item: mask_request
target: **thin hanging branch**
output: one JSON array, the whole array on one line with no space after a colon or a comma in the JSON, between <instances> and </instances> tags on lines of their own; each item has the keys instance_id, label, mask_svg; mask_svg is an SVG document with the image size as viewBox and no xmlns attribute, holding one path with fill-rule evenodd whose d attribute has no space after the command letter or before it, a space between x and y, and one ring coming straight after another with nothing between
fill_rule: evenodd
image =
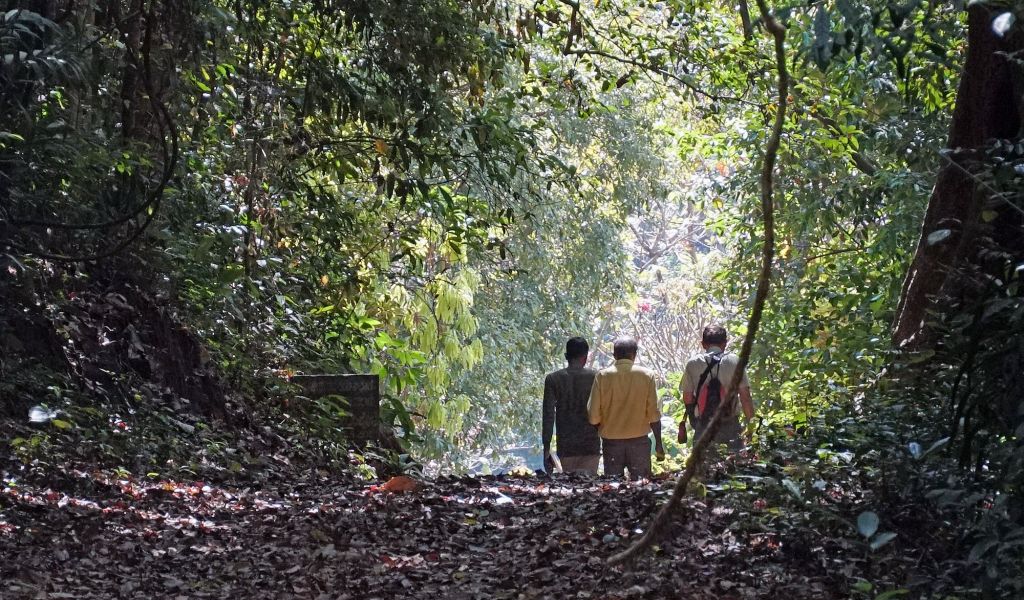
<instances>
[{"instance_id":1,"label":"thin hanging branch","mask_svg":"<svg viewBox=\"0 0 1024 600\"><path fill-rule=\"evenodd\" d=\"M764 230L762 261L755 298L731 387L725 391L728 401L721 403L704 433L696 442L682 475L678 480L669 501L663 506L643 535L632 546L608 559L608 564L612 566L630 562L651 546L665 529L671 517L678 507L684 494L698 467L703 463L708 446L712 443L725 418L725 407L734 405L737 388L736 384L742 380L762 316L770 285L772 263L774 259L774 169L781 140L787 105L787 91L789 79L785 58L785 28L767 8L765 0L756 0L766 28L773 38L778 79L778 105L770 137L765 148L760 179L760 191Z\"/></svg>"},{"instance_id":2,"label":"thin hanging branch","mask_svg":"<svg viewBox=\"0 0 1024 600\"><path fill-rule=\"evenodd\" d=\"M641 60L629 55L629 51L614 43L620 53L612 52L600 49L595 34L609 40L609 36L601 34L601 28L595 25L581 10L580 3L576 0L556 0L571 9L568 24L567 39L561 51L563 55L582 57L590 56L602 58L641 69L649 78L654 73L685 87L695 94L715 102L730 102L752 106L758 105L741 97L719 94L705 90L697 84L695 80L686 73L680 74L674 70L647 60ZM580 40L591 43L591 47L578 47Z\"/></svg>"},{"instance_id":3,"label":"thin hanging branch","mask_svg":"<svg viewBox=\"0 0 1024 600\"><path fill-rule=\"evenodd\" d=\"M750 15L749 7L746 0L740 0L738 6L744 35L744 39L747 43L752 40L754 35L754 29Z\"/></svg>"}]
</instances>

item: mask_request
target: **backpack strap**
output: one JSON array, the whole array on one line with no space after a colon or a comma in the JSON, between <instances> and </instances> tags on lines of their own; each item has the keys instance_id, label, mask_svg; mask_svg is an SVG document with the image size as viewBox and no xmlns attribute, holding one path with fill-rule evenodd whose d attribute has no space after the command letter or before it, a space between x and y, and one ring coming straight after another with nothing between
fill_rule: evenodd
<instances>
[{"instance_id":1,"label":"backpack strap","mask_svg":"<svg viewBox=\"0 0 1024 600\"><path fill-rule=\"evenodd\" d=\"M709 352L705 356L707 367L701 375L695 388L694 393L694 406L698 404L701 390L711 372L715 367L719 367L720 372L720 365L723 355L722 353L713 353ZM713 378L718 378L718 374L717 371Z\"/></svg>"},{"instance_id":2,"label":"backpack strap","mask_svg":"<svg viewBox=\"0 0 1024 600\"><path fill-rule=\"evenodd\" d=\"M703 386L713 368L719 367L723 356L721 353L707 353L705 356L707 367L701 375L695 390L695 396L699 395L700 390ZM715 378L717 378L719 374L715 373Z\"/></svg>"}]
</instances>

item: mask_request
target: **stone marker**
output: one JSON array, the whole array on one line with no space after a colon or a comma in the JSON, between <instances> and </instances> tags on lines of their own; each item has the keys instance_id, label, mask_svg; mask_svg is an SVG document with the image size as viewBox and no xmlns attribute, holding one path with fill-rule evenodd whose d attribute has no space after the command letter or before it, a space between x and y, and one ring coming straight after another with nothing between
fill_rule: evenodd
<instances>
[{"instance_id":1,"label":"stone marker","mask_svg":"<svg viewBox=\"0 0 1024 600\"><path fill-rule=\"evenodd\" d=\"M362 445L368 442L378 440L380 423L379 375L347 374L330 374L328 375L295 375L290 380L301 387L307 396L314 398L330 395L338 395L344 397L348 402L349 417L341 424L347 431L350 441L357 445Z\"/></svg>"}]
</instances>

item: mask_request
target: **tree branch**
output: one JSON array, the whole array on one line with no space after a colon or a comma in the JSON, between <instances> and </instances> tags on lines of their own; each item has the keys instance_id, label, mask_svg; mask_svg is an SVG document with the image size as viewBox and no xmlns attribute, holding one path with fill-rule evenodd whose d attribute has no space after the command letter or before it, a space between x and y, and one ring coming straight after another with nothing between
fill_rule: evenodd
<instances>
[{"instance_id":1,"label":"tree branch","mask_svg":"<svg viewBox=\"0 0 1024 600\"><path fill-rule=\"evenodd\" d=\"M752 41L754 32L748 4L746 0L739 0L738 8L739 10L745 41Z\"/></svg>"},{"instance_id":2,"label":"tree branch","mask_svg":"<svg viewBox=\"0 0 1024 600\"><path fill-rule=\"evenodd\" d=\"M874 176L878 171L878 166L873 161L858 150L854 150L850 155L851 160L858 169L868 176ZM812 112L813 117L834 133L838 135L844 135L836 122L836 121L813 110Z\"/></svg>"},{"instance_id":3,"label":"tree branch","mask_svg":"<svg viewBox=\"0 0 1024 600\"><path fill-rule=\"evenodd\" d=\"M598 56L621 63L631 65L661 75L682 85L697 94L714 101L727 101L756 106L756 104L737 97L715 94L702 89L689 80L654 64L626 57L616 55L596 49L573 49L563 52L567 55L586 56Z\"/></svg>"},{"instance_id":4,"label":"tree branch","mask_svg":"<svg viewBox=\"0 0 1024 600\"><path fill-rule=\"evenodd\" d=\"M697 469L704 460L706 451L716 436L725 418L726 408L733 406L738 385L742 380L760 323L769 290L774 251L774 169L781 140L787 104L787 91L789 79L785 58L785 28L767 8L765 0L756 0L767 29L774 39L775 57L778 74L778 105L770 137L765 148L760 177L761 201L763 214L764 236L761 270L758 280L755 298L735 372L725 395L726 401L720 404L706 430L696 442L682 475L678 480L669 501L664 505L644 534L632 546L608 559L608 565L618 565L631 561L651 546L662 533L681 500Z\"/></svg>"},{"instance_id":5,"label":"tree branch","mask_svg":"<svg viewBox=\"0 0 1024 600\"><path fill-rule=\"evenodd\" d=\"M852 252L863 251L865 247L861 246L855 246L851 247L847 247L836 249L813 255L805 259L806 264L807 263L823 258L840 254Z\"/></svg>"}]
</instances>

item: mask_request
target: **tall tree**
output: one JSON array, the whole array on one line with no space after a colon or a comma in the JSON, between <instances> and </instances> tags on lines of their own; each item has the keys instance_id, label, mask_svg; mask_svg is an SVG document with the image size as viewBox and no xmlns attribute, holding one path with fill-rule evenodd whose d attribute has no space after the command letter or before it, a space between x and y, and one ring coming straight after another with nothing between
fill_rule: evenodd
<instances>
[{"instance_id":1,"label":"tall tree","mask_svg":"<svg viewBox=\"0 0 1024 600\"><path fill-rule=\"evenodd\" d=\"M1019 233L1024 220L1024 212L986 181L986 171L991 164L1004 162L1008 154L1018 154L1024 108L1024 71L1020 60L1024 49L1024 32L1014 26L1015 12L994 8L993 3L977 2L968 7L968 49L951 126L947 151L930 198L914 259L906 275L893 328L893 342L904 347L917 348L929 345L932 332L927 322L928 310L936 306L937 299L960 296L968 292L960 279L950 275L957 266L979 261L979 236L988 236L1010 248L1022 249Z\"/></svg>"}]
</instances>

